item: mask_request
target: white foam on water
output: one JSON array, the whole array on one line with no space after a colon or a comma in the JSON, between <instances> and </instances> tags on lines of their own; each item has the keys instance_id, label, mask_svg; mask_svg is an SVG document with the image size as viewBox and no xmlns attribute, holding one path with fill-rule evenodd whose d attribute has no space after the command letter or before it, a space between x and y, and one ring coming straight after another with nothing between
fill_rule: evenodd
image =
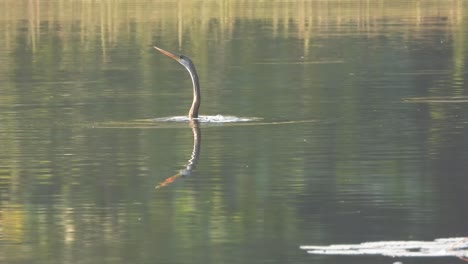
<instances>
[{"instance_id":1,"label":"white foam on water","mask_svg":"<svg viewBox=\"0 0 468 264\"><path fill-rule=\"evenodd\" d=\"M199 116L198 118L194 118L194 120L196 120L201 123L226 123L241 122L245 122L256 121L261 120L261 118L253 117L240 117L230 116L217 115L213 116ZM187 116L172 116L174 117L169 117L157 118L153 119L153 121L162 122L188 122L192 120Z\"/></svg>"}]
</instances>

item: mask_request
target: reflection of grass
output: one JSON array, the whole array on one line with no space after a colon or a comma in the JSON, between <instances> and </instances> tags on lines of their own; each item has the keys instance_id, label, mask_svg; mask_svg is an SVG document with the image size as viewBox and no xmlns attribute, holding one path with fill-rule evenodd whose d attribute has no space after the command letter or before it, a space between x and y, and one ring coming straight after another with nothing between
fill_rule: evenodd
<instances>
[{"instance_id":1,"label":"reflection of grass","mask_svg":"<svg viewBox=\"0 0 468 264\"><path fill-rule=\"evenodd\" d=\"M307 39L312 36L333 34L334 33L317 31L317 26L323 28L327 26L344 27L339 32L346 34L350 25L358 28L360 32L369 36L382 30L386 23L374 23L389 18L418 26L425 23L457 24L464 20L457 16L463 16L462 5L455 1L425 1L419 5L398 1L298 1L294 4L272 1L241 1L237 0L225 1L180 0L176 2L156 1L113 1L109 0L97 1L70 1L53 4L47 1L24 1L6 0L0 4L3 19L0 23L0 31L5 32L7 48L15 48L11 45L17 39L16 35L27 31L29 44L34 48L48 31L58 34L59 39L67 43L61 47L70 50L74 42L79 41L83 50L93 50L98 43L106 58L108 49L118 44L120 39L125 38L137 39L142 46L153 42L155 32L177 32L180 46L182 34L196 42L207 39L222 39L230 36L239 25L236 21L242 19L265 21L270 24L275 35L292 34L301 39ZM79 38L74 37L74 32L79 32ZM213 28L214 23L220 27Z\"/></svg>"}]
</instances>

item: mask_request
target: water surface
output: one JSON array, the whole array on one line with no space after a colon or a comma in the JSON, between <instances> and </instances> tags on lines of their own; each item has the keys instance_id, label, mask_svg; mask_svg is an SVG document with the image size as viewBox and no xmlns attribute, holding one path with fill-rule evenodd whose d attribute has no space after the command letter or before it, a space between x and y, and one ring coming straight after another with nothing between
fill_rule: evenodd
<instances>
[{"instance_id":1,"label":"water surface","mask_svg":"<svg viewBox=\"0 0 468 264\"><path fill-rule=\"evenodd\" d=\"M163 1L75 1L68 3L53 1L3 1L0 5L0 35L3 40L0 49L0 145L0 259L2 263L386 263L457 263L458 259L393 259L377 257L311 256L299 249L299 245L325 245L387 240L431 240L441 237L463 237L468 233L466 204L468 161L466 66L467 21L464 2L456 1L318 1L259 2L231 1L182 1L171 3ZM182 66L154 52L153 45L192 57L199 72L203 98L200 114L263 118L256 122L225 124L200 124L197 131L188 123L163 125L146 121L157 118L187 114L192 98L190 77Z\"/></svg>"}]
</instances>

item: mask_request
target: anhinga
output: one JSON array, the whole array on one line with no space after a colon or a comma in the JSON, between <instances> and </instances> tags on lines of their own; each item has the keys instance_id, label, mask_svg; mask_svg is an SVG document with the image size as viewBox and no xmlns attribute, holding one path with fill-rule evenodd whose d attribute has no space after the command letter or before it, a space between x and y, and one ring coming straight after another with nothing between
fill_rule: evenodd
<instances>
[{"instance_id":1,"label":"anhinga","mask_svg":"<svg viewBox=\"0 0 468 264\"><path fill-rule=\"evenodd\" d=\"M164 50L155 46L154 47L155 49L168 56L172 58L184 66L188 71L191 77L193 85L193 101L188 115L189 119L194 119L198 118L198 112L200 105L201 101L199 81L195 66L191 60L191 59L183 55L178 55Z\"/></svg>"}]
</instances>

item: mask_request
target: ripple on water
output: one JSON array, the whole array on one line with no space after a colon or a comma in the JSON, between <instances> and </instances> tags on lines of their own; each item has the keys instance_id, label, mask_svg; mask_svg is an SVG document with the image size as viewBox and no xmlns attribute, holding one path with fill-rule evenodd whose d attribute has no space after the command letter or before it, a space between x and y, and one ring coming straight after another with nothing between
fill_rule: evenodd
<instances>
[{"instance_id":1,"label":"ripple on water","mask_svg":"<svg viewBox=\"0 0 468 264\"><path fill-rule=\"evenodd\" d=\"M140 129L145 128L157 129L164 128L174 128L185 127L191 120L186 116L175 116L173 117L169 117L146 119L140 119L121 122L117 121L98 123L94 123L89 127L96 128L130 128L132 129L136 128ZM219 115L217 116L201 116L196 119L199 123L203 123L207 126L214 125L216 126L221 125L237 126L238 125L271 125L292 124L296 124L314 122L318 121L312 119L306 120L299 120L277 121L263 121L263 118L251 117L249 118L245 117L223 116ZM264 122L257 122L262 121Z\"/></svg>"},{"instance_id":2,"label":"ripple on water","mask_svg":"<svg viewBox=\"0 0 468 264\"><path fill-rule=\"evenodd\" d=\"M217 115L213 116L199 116L199 117L194 120L196 120L202 123L222 123L243 122L256 121L261 120L261 118L253 117L240 117L230 116ZM157 118L153 119L153 121L162 122L187 122L192 120L187 116L172 116L174 117L169 117Z\"/></svg>"}]
</instances>

